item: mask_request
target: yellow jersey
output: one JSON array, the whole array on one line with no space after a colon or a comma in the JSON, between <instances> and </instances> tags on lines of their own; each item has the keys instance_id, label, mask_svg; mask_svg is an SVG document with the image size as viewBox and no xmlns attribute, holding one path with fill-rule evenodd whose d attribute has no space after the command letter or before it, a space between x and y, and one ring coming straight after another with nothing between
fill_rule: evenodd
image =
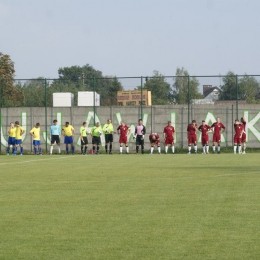
<instances>
[{"instance_id":1,"label":"yellow jersey","mask_svg":"<svg viewBox=\"0 0 260 260\"><path fill-rule=\"evenodd\" d=\"M63 126L62 129L64 132L65 136L72 136L72 133L74 132L72 132L74 129L72 125L67 125L69 126Z\"/></svg>"},{"instance_id":2,"label":"yellow jersey","mask_svg":"<svg viewBox=\"0 0 260 260\"><path fill-rule=\"evenodd\" d=\"M33 134L33 140L35 140L39 141L40 139L40 127L36 128L35 126L33 129L31 129L30 133Z\"/></svg>"},{"instance_id":3,"label":"yellow jersey","mask_svg":"<svg viewBox=\"0 0 260 260\"><path fill-rule=\"evenodd\" d=\"M16 137L16 129L14 126L13 128L9 127L8 132L9 137Z\"/></svg>"},{"instance_id":4,"label":"yellow jersey","mask_svg":"<svg viewBox=\"0 0 260 260\"><path fill-rule=\"evenodd\" d=\"M21 140L22 139L22 135L21 135L24 130L25 129L21 126L16 126L15 129L16 129L16 133L15 137L17 140Z\"/></svg>"}]
</instances>

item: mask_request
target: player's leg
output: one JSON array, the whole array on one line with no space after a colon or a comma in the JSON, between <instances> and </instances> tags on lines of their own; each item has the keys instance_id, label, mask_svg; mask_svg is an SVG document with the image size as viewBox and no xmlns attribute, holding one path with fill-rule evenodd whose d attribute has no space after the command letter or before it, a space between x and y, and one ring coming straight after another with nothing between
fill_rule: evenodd
<instances>
[{"instance_id":1,"label":"player's leg","mask_svg":"<svg viewBox=\"0 0 260 260\"><path fill-rule=\"evenodd\" d=\"M151 154L153 154L154 148L154 143L153 142L149 143L151 144L150 153Z\"/></svg>"},{"instance_id":2,"label":"player's leg","mask_svg":"<svg viewBox=\"0 0 260 260\"><path fill-rule=\"evenodd\" d=\"M122 142L118 143L120 144L119 150L119 154L122 154L123 149L122 144Z\"/></svg>"},{"instance_id":3,"label":"player's leg","mask_svg":"<svg viewBox=\"0 0 260 260\"><path fill-rule=\"evenodd\" d=\"M70 136L69 141L70 142L72 155L74 155L75 149L75 147L73 142L73 138L74 137Z\"/></svg>"},{"instance_id":4,"label":"player's leg","mask_svg":"<svg viewBox=\"0 0 260 260\"><path fill-rule=\"evenodd\" d=\"M194 151L196 155L197 153L197 141L195 136L193 141L194 147Z\"/></svg>"},{"instance_id":5,"label":"player's leg","mask_svg":"<svg viewBox=\"0 0 260 260\"><path fill-rule=\"evenodd\" d=\"M127 137L125 137L124 144L125 142L126 152L128 155L129 153L129 149Z\"/></svg>"},{"instance_id":6,"label":"player's leg","mask_svg":"<svg viewBox=\"0 0 260 260\"><path fill-rule=\"evenodd\" d=\"M160 143L158 141L157 144L158 153L161 154L161 150Z\"/></svg>"},{"instance_id":7,"label":"player's leg","mask_svg":"<svg viewBox=\"0 0 260 260\"><path fill-rule=\"evenodd\" d=\"M139 150L140 141L139 138L140 140L139 136L137 136L136 141L136 154L138 154Z\"/></svg>"},{"instance_id":8,"label":"player's leg","mask_svg":"<svg viewBox=\"0 0 260 260\"><path fill-rule=\"evenodd\" d=\"M220 140L218 140L218 154L220 154L221 147L220 144Z\"/></svg>"},{"instance_id":9,"label":"player's leg","mask_svg":"<svg viewBox=\"0 0 260 260\"><path fill-rule=\"evenodd\" d=\"M144 139L142 139L141 142L141 149L143 155L144 153Z\"/></svg>"},{"instance_id":10,"label":"player's leg","mask_svg":"<svg viewBox=\"0 0 260 260\"><path fill-rule=\"evenodd\" d=\"M19 146L20 146L20 155L23 155L23 146L21 142Z\"/></svg>"},{"instance_id":11,"label":"player's leg","mask_svg":"<svg viewBox=\"0 0 260 260\"><path fill-rule=\"evenodd\" d=\"M172 150L172 154L176 153L175 152L174 140L171 145Z\"/></svg>"},{"instance_id":12,"label":"player's leg","mask_svg":"<svg viewBox=\"0 0 260 260\"><path fill-rule=\"evenodd\" d=\"M84 151L84 155L87 154L88 145L88 141L87 137L83 137L85 144Z\"/></svg>"},{"instance_id":13,"label":"player's leg","mask_svg":"<svg viewBox=\"0 0 260 260\"><path fill-rule=\"evenodd\" d=\"M215 146L216 142L216 138L213 134L213 143L212 150L213 148L213 153L215 153Z\"/></svg>"},{"instance_id":14,"label":"player's leg","mask_svg":"<svg viewBox=\"0 0 260 260\"><path fill-rule=\"evenodd\" d=\"M108 152L109 138L109 135L107 134L105 134L105 149L106 155Z\"/></svg>"},{"instance_id":15,"label":"player's leg","mask_svg":"<svg viewBox=\"0 0 260 260\"><path fill-rule=\"evenodd\" d=\"M233 150L234 154L236 154L237 148L237 140L235 136L234 137L234 146Z\"/></svg>"},{"instance_id":16,"label":"player's leg","mask_svg":"<svg viewBox=\"0 0 260 260\"><path fill-rule=\"evenodd\" d=\"M113 139L113 135L111 134L109 135L110 141L109 150L109 154L112 154L112 149Z\"/></svg>"},{"instance_id":17,"label":"player's leg","mask_svg":"<svg viewBox=\"0 0 260 260\"><path fill-rule=\"evenodd\" d=\"M84 153L85 144L83 139L81 140L81 155L83 155ZM83 137L82 137L83 138Z\"/></svg>"},{"instance_id":18,"label":"player's leg","mask_svg":"<svg viewBox=\"0 0 260 260\"><path fill-rule=\"evenodd\" d=\"M241 147L241 143L239 141L238 146L238 154L242 154Z\"/></svg>"},{"instance_id":19,"label":"player's leg","mask_svg":"<svg viewBox=\"0 0 260 260\"><path fill-rule=\"evenodd\" d=\"M206 153L209 154L209 141L207 139L206 144Z\"/></svg>"}]
</instances>

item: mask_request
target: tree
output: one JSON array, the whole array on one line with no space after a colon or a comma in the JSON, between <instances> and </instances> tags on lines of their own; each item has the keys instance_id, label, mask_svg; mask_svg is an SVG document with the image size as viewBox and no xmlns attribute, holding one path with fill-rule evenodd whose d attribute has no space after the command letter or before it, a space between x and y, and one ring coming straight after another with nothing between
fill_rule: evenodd
<instances>
[{"instance_id":1,"label":"tree","mask_svg":"<svg viewBox=\"0 0 260 260\"><path fill-rule=\"evenodd\" d=\"M189 77L188 71L183 68L184 67L181 68L177 67L176 72L176 76L177 76L174 80L173 87L174 95L178 104L187 104L188 102L188 75ZM198 91L199 82L196 77L191 77L190 80L189 88L190 94L190 99L202 99L203 95Z\"/></svg>"},{"instance_id":2,"label":"tree","mask_svg":"<svg viewBox=\"0 0 260 260\"><path fill-rule=\"evenodd\" d=\"M246 99L247 103L258 103L258 96L260 92L260 87L259 83L255 78L251 76L245 75L244 77L239 80L239 98L242 99Z\"/></svg>"},{"instance_id":3,"label":"tree","mask_svg":"<svg viewBox=\"0 0 260 260\"><path fill-rule=\"evenodd\" d=\"M23 104L24 95L22 90L14 86L14 78L15 74L14 63L11 59L9 55L6 55L0 52L0 77L1 81L0 84L1 98L2 104L0 104L0 106L6 106L4 107L13 106L19 106Z\"/></svg>"},{"instance_id":4,"label":"tree","mask_svg":"<svg viewBox=\"0 0 260 260\"><path fill-rule=\"evenodd\" d=\"M219 99L222 100L236 100L236 92L237 94L236 87L236 76L233 71L229 71L223 79L223 83L224 83L221 87L221 92L219 96Z\"/></svg>"},{"instance_id":5,"label":"tree","mask_svg":"<svg viewBox=\"0 0 260 260\"><path fill-rule=\"evenodd\" d=\"M166 81L163 75L161 74L156 70L153 73L153 77L149 78L144 85L144 89L151 91L152 100L152 104L155 105L162 105L171 104L172 102L171 88L170 84Z\"/></svg>"}]
</instances>

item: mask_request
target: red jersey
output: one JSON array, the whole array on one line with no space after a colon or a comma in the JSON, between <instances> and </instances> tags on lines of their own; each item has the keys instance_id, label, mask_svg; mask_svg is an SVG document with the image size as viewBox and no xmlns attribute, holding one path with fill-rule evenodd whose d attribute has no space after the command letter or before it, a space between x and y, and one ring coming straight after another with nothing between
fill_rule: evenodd
<instances>
[{"instance_id":1,"label":"red jersey","mask_svg":"<svg viewBox=\"0 0 260 260\"><path fill-rule=\"evenodd\" d=\"M245 134L246 132L246 122L242 122L242 125L241 125L244 132Z\"/></svg>"},{"instance_id":2,"label":"red jersey","mask_svg":"<svg viewBox=\"0 0 260 260\"><path fill-rule=\"evenodd\" d=\"M149 135L149 140L152 141L153 140L153 141L158 141L159 139L159 135L157 133L153 133ZM154 135L156 139L155 140L152 139L152 138Z\"/></svg>"},{"instance_id":3,"label":"red jersey","mask_svg":"<svg viewBox=\"0 0 260 260\"><path fill-rule=\"evenodd\" d=\"M187 127L187 131L189 134L190 135L196 135L196 130L198 127L196 123L195 126L193 124L189 124Z\"/></svg>"},{"instance_id":4,"label":"red jersey","mask_svg":"<svg viewBox=\"0 0 260 260\"><path fill-rule=\"evenodd\" d=\"M175 130L173 126L166 126L164 129L163 134L164 132L166 137L170 137L174 135Z\"/></svg>"},{"instance_id":5,"label":"red jersey","mask_svg":"<svg viewBox=\"0 0 260 260\"><path fill-rule=\"evenodd\" d=\"M202 136L208 135L207 134L207 132L212 128L210 126L205 124L206 125L200 125L198 129L198 130L202 132Z\"/></svg>"},{"instance_id":6,"label":"red jersey","mask_svg":"<svg viewBox=\"0 0 260 260\"><path fill-rule=\"evenodd\" d=\"M214 128L214 135L220 135L221 133L221 129L225 129L225 126L220 122L221 123L216 122L212 124L211 128Z\"/></svg>"},{"instance_id":7,"label":"red jersey","mask_svg":"<svg viewBox=\"0 0 260 260\"><path fill-rule=\"evenodd\" d=\"M127 134L129 127L126 125L122 126L121 124L117 129L118 130L120 130L120 136L127 136Z\"/></svg>"},{"instance_id":8,"label":"red jersey","mask_svg":"<svg viewBox=\"0 0 260 260\"><path fill-rule=\"evenodd\" d=\"M243 125L239 124L234 124L235 136L237 137L241 137L242 133L243 133Z\"/></svg>"}]
</instances>

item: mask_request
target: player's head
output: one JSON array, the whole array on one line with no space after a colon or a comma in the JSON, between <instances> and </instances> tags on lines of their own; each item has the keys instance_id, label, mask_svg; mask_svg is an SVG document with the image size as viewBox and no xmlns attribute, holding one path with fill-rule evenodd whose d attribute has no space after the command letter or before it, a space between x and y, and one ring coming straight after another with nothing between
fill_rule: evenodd
<instances>
[{"instance_id":1,"label":"player's head","mask_svg":"<svg viewBox=\"0 0 260 260\"><path fill-rule=\"evenodd\" d=\"M108 119L107 122L107 124L110 124L112 122L111 119Z\"/></svg>"},{"instance_id":2,"label":"player's head","mask_svg":"<svg viewBox=\"0 0 260 260\"><path fill-rule=\"evenodd\" d=\"M154 134L152 137L152 140L156 140L156 136Z\"/></svg>"},{"instance_id":3,"label":"player's head","mask_svg":"<svg viewBox=\"0 0 260 260\"><path fill-rule=\"evenodd\" d=\"M53 124L56 125L58 121L55 119L54 121L53 119Z\"/></svg>"},{"instance_id":4,"label":"player's head","mask_svg":"<svg viewBox=\"0 0 260 260\"><path fill-rule=\"evenodd\" d=\"M15 121L15 126L19 126L19 121Z\"/></svg>"},{"instance_id":5,"label":"player's head","mask_svg":"<svg viewBox=\"0 0 260 260\"><path fill-rule=\"evenodd\" d=\"M196 124L196 120L192 120L192 124Z\"/></svg>"},{"instance_id":6,"label":"player's head","mask_svg":"<svg viewBox=\"0 0 260 260\"><path fill-rule=\"evenodd\" d=\"M217 117L217 122L220 123L220 119L221 118Z\"/></svg>"},{"instance_id":7,"label":"player's head","mask_svg":"<svg viewBox=\"0 0 260 260\"><path fill-rule=\"evenodd\" d=\"M244 117L241 117L241 122L244 123L245 121Z\"/></svg>"},{"instance_id":8,"label":"player's head","mask_svg":"<svg viewBox=\"0 0 260 260\"><path fill-rule=\"evenodd\" d=\"M36 123L36 128L40 127L40 123Z\"/></svg>"},{"instance_id":9,"label":"player's head","mask_svg":"<svg viewBox=\"0 0 260 260\"><path fill-rule=\"evenodd\" d=\"M172 121L168 121L168 126L171 126L172 123L170 122Z\"/></svg>"},{"instance_id":10,"label":"player's head","mask_svg":"<svg viewBox=\"0 0 260 260\"><path fill-rule=\"evenodd\" d=\"M139 125L142 125L143 122L142 119L139 119L138 122Z\"/></svg>"},{"instance_id":11,"label":"player's head","mask_svg":"<svg viewBox=\"0 0 260 260\"><path fill-rule=\"evenodd\" d=\"M12 121L10 124L11 129L12 128L14 127L14 123Z\"/></svg>"},{"instance_id":12,"label":"player's head","mask_svg":"<svg viewBox=\"0 0 260 260\"><path fill-rule=\"evenodd\" d=\"M69 126L69 122L65 122L65 125L68 126Z\"/></svg>"},{"instance_id":13,"label":"player's head","mask_svg":"<svg viewBox=\"0 0 260 260\"><path fill-rule=\"evenodd\" d=\"M205 120L202 120L202 125L205 125Z\"/></svg>"},{"instance_id":14,"label":"player's head","mask_svg":"<svg viewBox=\"0 0 260 260\"><path fill-rule=\"evenodd\" d=\"M121 125L124 126L125 125L124 121L121 121Z\"/></svg>"},{"instance_id":15,"label":"player's head","mask_svg":"<svg viewBox=\"0 0 260 260\"><path fill-rule=\"evenodd\" d=\"M239 124L239 120L237 119L235 119L235 124Z\"/></svg>"},{"instance_id":16,"label":"player's head","mask_svg":"<svg viewBox=\"0 0 260 260\"><path fill-rule=\"evenodd\" d=\"M99 127L100 125L99 121L98 123L97 121L96 126Z\"/></svg>"},{"instance_id":17,"label":"player's head","mask_svg":"<svg viewBox=\"0 0 260 260\"><path fill-rule=\"evenodd\" d=\"M85 122L83 122L83 126L86 127L87 125L87 123Z\"/></svg>"}]
</instances>

